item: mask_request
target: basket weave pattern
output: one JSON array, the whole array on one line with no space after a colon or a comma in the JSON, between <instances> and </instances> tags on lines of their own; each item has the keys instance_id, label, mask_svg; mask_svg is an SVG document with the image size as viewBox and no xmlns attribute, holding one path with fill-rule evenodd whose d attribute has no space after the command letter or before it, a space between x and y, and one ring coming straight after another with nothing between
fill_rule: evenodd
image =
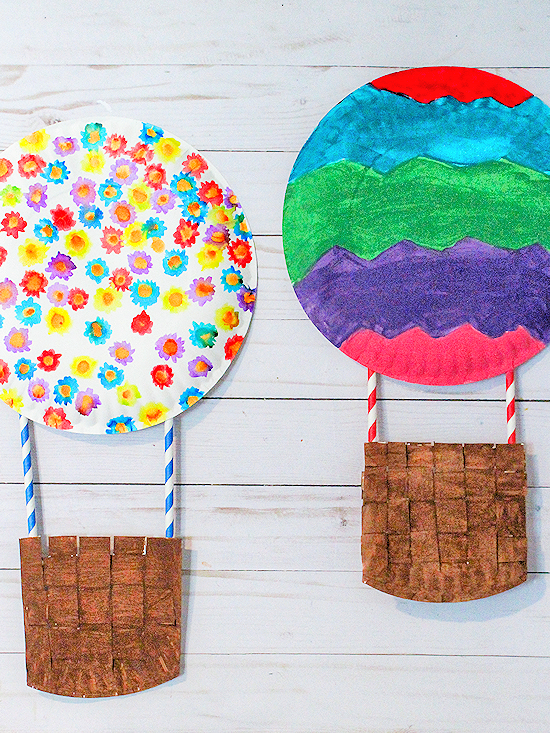
<instances>
[{"instance_id":1,"label":"basket weave pattern","mask_svg":"<svg viewBox=\"0 0 550 733\"><path fill-rule=\"evenodd\" d=\"M488 596L512 588L527 579L527 547L525 509L527 483L523 445L367 443L365 447L365 470L362 477L363 502L362 539L363 582L398 597L423 601L465 601Z\"/></svg>"},{"instance_id":2,"label":"basket weave pattern","mask_svg":"<svg viewBox=\"0 0 550 733\"><path fill-rule=\"evenodd\" d=\"M178 676L180 671L181 605L181 539L131 537L114 537L114 554L110 554L110 537L85 537L64 536L49 538L49 555L43 559L40 538L20 539L22 584L26 645L27 685L47 692L76 697L100 697L126 694L152 687Z\"/></svg>"}]
</instances>

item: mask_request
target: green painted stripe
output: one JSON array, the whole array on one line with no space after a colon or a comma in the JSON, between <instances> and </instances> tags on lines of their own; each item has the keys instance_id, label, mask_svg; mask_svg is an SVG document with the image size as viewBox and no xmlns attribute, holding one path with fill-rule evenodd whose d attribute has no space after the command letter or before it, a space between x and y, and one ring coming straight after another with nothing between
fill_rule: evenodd
<instances>
[{"instance_id":1,"label":"green painted stripe","mask_svg":"<svg viewBox=\"0 0 550 733\"><path fill-rule=\"evenodd\" d=\"M345 160L330 164L305 175L288 185L284 204L283 233L286 260L291 280L295 282L302 279L321 256L336 244L370 260L403 239L412 240L418 245L443 251L465 237L472 237L502 248L518 249L537 242L550 250L550 176L504 160L489 162L473 166L458 167L425 158L416 158L383 175L361 165Z\"/></svg>"}]
</instances>

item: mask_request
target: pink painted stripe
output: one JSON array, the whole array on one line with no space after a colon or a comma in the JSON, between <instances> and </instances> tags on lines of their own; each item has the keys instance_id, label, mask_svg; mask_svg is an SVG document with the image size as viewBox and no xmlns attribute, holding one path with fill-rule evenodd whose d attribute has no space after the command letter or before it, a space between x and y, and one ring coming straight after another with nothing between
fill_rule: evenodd
<instances>
[{"instance_id":1,"label":"pink painted stripe","mask_svg":"<svg viewBox=\"0 0 550 733\"><path fill-rule=\"evenodd\" d=\"M339 349L360 363L378 373L407 382L434 385L453 385L474 382L508 372L538 353L545 347L544 343L534 338L521 326L494 339L480 333L467 323L446 336L434 339L416 327L392 339L388 339L370 330L362 330L349 337Z\"/></svg>"}]
</instances>

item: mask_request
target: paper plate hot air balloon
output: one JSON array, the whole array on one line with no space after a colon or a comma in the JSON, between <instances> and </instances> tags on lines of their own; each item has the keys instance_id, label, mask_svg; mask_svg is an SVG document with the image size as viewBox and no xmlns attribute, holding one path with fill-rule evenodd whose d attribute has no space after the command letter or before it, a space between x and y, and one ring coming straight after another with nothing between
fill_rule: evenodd
<instances>
[{"instance_id":1,"label":"paper plate hot air balloon","mask_svg":"<svg viewBox=\"0 0 550 733\"><path fill-rule=\"evenodd\" d=\"M418 445L368 442L363 487L363 562L365 583L402 597L436 601L469 600L507 589L526 580L525 461L523 446L515 445L514 368L542 350L550 339L550 241L547 224L550 212L550 111L544 103L516 84L474 68L436 67L404 71L384 76L354 91L325 116L302 149L293 168L285 197L283 231L287 266L297 297L310 319L335 346L369 369L369 441L376 441L375 402L376 373L422 385L456 385L507 374L508 444L496 446Z\"/></svg>"},{"instance_id":2,"label":"paper plate hot air balloon","mask_svg":"<svg viewBox=\"0 0 550 733\"><path fill-rule=\"evenodd\" d=\"M237 355L251 320L256 290L256 262L250 230L237 197L217 171L195 150L157 126L119 118L63 122L33 133L7 149L0 157L0 398L20 413L29 537L21 541L22 576L29 685L48 692L79 697L125 694L153 686L179 675L180 644L181 540L174 538L174 475L172 418L192 406L218 382ZM115 537L113 554L109 538L51 537L48 557L42 558L35 517L28 419L59 430L86 433L125 433L165 423L165 538Z\"/></svg>"}]
</instances>

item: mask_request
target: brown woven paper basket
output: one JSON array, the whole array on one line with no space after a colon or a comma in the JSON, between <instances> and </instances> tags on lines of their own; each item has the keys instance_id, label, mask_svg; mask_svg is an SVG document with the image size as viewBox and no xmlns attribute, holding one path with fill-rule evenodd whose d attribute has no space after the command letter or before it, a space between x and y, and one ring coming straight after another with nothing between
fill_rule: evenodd
<instances>
[{"instance_id":1,"label":"brown woven paper basket","mask_svg":"<svg viewBox=\"0 0 550 733\"><path fill-rule=\"evenodd\" d=\"M49 538L49 554L42 558L41 538L33 537L20 540L22 584L26 646L27 685L43 691L73 697L101 697L128 694L152 687L177 677L180 671L181 617L181 571L182 547L180 539L132 537L115 537L113 553L110 537L88 537L62 536Z\"/></svg>"},{"instance_id":2,"label":"brown woven paper basket","mask_svg":"<svg viewBox=\"0 0 550 733\"><path fill-rule=\"evenodd\" d=\"M527 547L525 505L527 486L524 446L519 444L444 444L376 443L365 443L365 470L362 477L363 503L362 538L363 581L377 589L405 599L436 602L474 600L504 591L523 583L527 577Z\"/></svg>"}]
</instances>

